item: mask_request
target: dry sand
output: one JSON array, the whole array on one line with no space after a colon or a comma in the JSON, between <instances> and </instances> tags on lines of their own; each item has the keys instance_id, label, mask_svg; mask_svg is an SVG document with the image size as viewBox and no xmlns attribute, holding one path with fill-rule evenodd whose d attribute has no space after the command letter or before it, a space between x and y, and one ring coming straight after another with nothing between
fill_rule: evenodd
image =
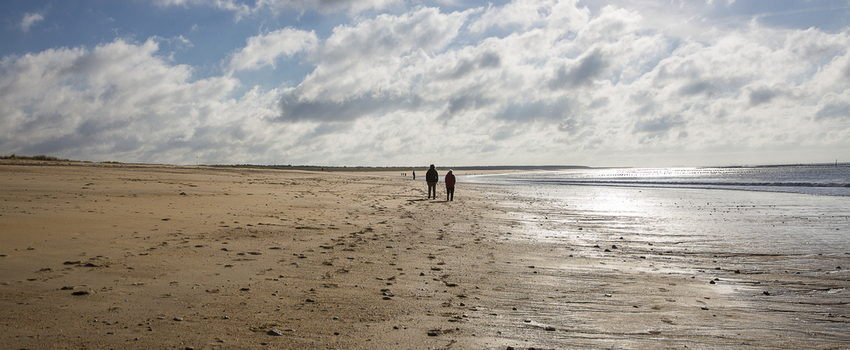
<instances>
[{"instance_id":1,"label":"dry sand","mask_svg":"<svg viewBox=\"0 0 850 350\"><path fill-rule=\"evenodd\" d=\"M565 242L528 239L512 207L500 205L498 188L460 184L453 202L425 199L425 183L391 173L343 173L115 164L8 163L0 163L0 349L523 349L614 348L618 349L707 348L850 348L847 300L784 297L766 286L778 283L800 289L848 290L847 275L820 277L793 276L767 271L751 272L726 258L705 267L706 260L683 253L658 254L636 244L600 242L598 246L573 246Z\"/></svg>"}]
</instances>

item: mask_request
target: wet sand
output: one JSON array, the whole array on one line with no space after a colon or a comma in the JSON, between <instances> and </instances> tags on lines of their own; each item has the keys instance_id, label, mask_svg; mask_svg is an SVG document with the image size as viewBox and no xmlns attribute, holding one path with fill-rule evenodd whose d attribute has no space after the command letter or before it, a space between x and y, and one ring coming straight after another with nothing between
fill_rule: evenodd
<instances>
[{"instance_id":1,"label":"wet sand","mask_svg":"<svg viewBox=\"0 0 850 350\"><path fill-rule=\"evenodd\" d=\"M633 217L601 212L586 218L581 202L557 215L576 215L572 220L556 220L549 207L504 188L460 183L452 201L426 199L424 183L392 173L338 173L118 164L23 165L0 163L0 317L2 349L451 349L688 348L727 349L846 348L850 341L849 256L845 251L805 257L805 265L786 266L772 262L790 259L781 252L742 254L718 244L686 240L646 240L630 231Z\"/></svg>"}]
</instances>

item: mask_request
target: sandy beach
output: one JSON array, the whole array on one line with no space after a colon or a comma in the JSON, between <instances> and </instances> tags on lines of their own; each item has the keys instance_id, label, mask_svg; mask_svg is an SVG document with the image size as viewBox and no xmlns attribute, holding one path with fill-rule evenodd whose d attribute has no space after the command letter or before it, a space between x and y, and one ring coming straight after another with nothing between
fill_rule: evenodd
<instances>
[{"instance_id":1,"label":"sandy beach","mask_svg":"<svg viewBox=\"0 0 850 350\"><path fill-rule=\"evenodd\" d=\"M842 251L795 258L806 263L787 267L771 263L789 258L781 252L740 254L703 241L653 241L630 234L631 219L600 211L597 216L554 221L530 199L500 187L459 183L453 202L445 202L439 183L437 200L427 200L425 183L393 172L322 172L150 165L4 161L0 167L0 343L2 349L683 349L842 349L850 345L850 252ZM561 217L584 211L578 203L558 213ZM557 237L540 236L538 230L564 233Z\"/></svg>"}]
</instances>

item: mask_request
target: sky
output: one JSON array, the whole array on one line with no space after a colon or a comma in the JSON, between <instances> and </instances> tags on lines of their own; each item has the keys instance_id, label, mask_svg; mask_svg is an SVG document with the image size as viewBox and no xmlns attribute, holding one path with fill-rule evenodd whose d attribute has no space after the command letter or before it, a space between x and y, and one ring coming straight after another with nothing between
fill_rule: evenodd
<instances>
[{"instance_id":1,"label":"sky","mask_svg":"<svg viewBox=\"0 0 850 350\"><path fill-rule=\"evenodd\" d=\"M833 1L741 0L517 0L513 1L413 0L6 0L0 4L0 155L43 155L94 162L356 166L564 165L658 167L850 162L850 0Z\"/></svg>"}]
</instances>

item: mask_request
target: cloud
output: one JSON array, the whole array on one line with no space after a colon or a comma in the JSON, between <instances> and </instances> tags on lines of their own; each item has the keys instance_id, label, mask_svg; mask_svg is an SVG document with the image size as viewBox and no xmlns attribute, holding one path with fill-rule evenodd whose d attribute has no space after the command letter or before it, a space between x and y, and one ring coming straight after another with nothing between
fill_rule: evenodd
<instances>
[{"instance_id":1,"label":"cloud","mask_svg":"<svg viewBox=\"0 0 850 350\"><path fill-rule=\"evenodd\" d=\"M332 27L312 30L293 22L238 42L224 62L224 71L199 77L200 67L181 63L160 53L161 39L132 42L117 39L90 49L82 47L56 48L0 59L0 124L0 153L49 153L68 158L194 163L197 155L203 162L232 163L374 165L415 164L425 159L457 164L560 164L616 165L693 164L701 161L693 154L741 154L740 150L847 149L850 131L850 33L766 27L756 22L715 27L695 22L709 17L675 17L668 27L657 23L657 4L594 7L595 2L523 0L453 11L386 1L345 2L156 0L163 6L208 6L265 19L258 9L308 11L363 11ZM298 63L309 70L295 85L264 90L251 81L248 72ZM705 8L706 3L683 2L676 14ZM751 156L754 162L764 163L783 157L777 150L768 157ZM371 15L368 9L391 8L390 12ZM735 7L715 1L711 9Z\"/></svg>"},{"instance_id":2,"label":"cloud","mask_svg":"<svg viewBox=\"0 0 850 350\"><path fill-rule=\"evenodd\" d=\"M23 17L20 26L23 32L28 32L32 26L44 20L44 14L40 13L26 13Z\"/></svg>"},{"instance_id":3,"label":"cloud","mask_svg":"<svg viewBox=\"0 0 850 350\"><path fill-rule=\"evenodd\" d=\"M850 90L846 90L843 94L840 95L832 93L826 95L818 104L814 117L815 121L821 121L829 119L843 119L850 120Z\"/></svg>"},{"instance_id":4,"label":"cloud","mask_svg":"<svg viewBox=\"0 0 850 350\"><path fill-rule=\"evenodd\" d=\"M559 125L569 129L575 124L571 125L571 115L577 107L569 98L563 97L553 100L522 101L508 104L493 116L494 118L507 120L522 121L559 121L567 119Z\"/></svg>"},{"instance_id":5,"label":"cloud","mask_svg":"<svg viewBox=\"0 0 850 350\"><path fill-rule=\"evenodd\" d=\"M600 76L609 65L602 55L600 51L594 51L579 60L570 67L562 66L555 72L555 76L549 81L547 85L550 89L554 90L580 87L591 83L596 78Z\"/></svg>"},{"instance_id":6,"label":"cloud","mask_svg":"<svg viewBox=\"0 0 850 350\"><path fill-rule=\"evenodd\" d=\"M749 106L755 106L767 103L773 99L779 94L774 90L767 88L764 87L756 89L751 89L749 92Z\"/></svg>"},{"instance_id":7,"label":"cloud","mask_svg":"<svg viewBox=\"0 0 850 350\"><path fill-rule=\"evenodd\" d=\"M315 100L300 100L295 94L285 93L279 101L277 105L281 113L273 120L285 122L299 122L303 121L326 122L352 121L362 117L398 109L411 104L403 99L379 99L374 97L366 96L339 101Z\"/></svg>"},{"instance_id":8,"label":"cloud","mask_svg":"<svg viewBox=\"0 0 850 350\"><path fill-rule=\"evenodd\" d=\"M553 142L569 145L576 157L606 154L638 154L637 147L680 150L722 146L746 148L748 143L763 144L779 132L815 132L817 126L790 127L793 122L806 124L804 116L812 115L825 86L814 81L827 78L821 73L830 68L843 77L847 66L838 45L848 40L847 34L828 34L816 31L783 31L754 27L748 32L717 33L707 41L673 38L644 28L640 14L608 7L595 17L578 8L560 12L578 14L569 26L554 20L552 2L527 0L502 7L492 6L483 12L443 13L426 7L398 16L383 15L337 28L310 57L316 68L298 86L284 93L279 102L280 113L275 121L288 125L313 123L336 126L321 129L325 137L359 132L361 124L374 125L369 133L405 134L398 136L424 145L452 141L451 137L479 139L477 150L469 150L484 163L492 150L507 158L504 141L511 140L512 156L527 162L538 158L530 150L551 156L557 154L540 145L519 150L525 144ZM538 6L539 11L529 11L513 20L512 35L488 36L477 41L466 41L462 27L481 34L501 25L487 19L511 15L510 6ZM406 121L434 121L443 125L430 140L397 131L398 127L418 127ZM821 104L820 121L844 107L836 101ZM831 81L833 91L843 91L847 82ZM362 142L354 140L351 149L369 149ZM778 115L788 116L785 123L775 122ZM350 125L337 133L338 122ZM759 130L758 136L744 133L748 130Z\"/></svg>"},{"instance_id":9,"label":"cloud","mask_svg":"<svg viewBox=\"0 0 850 350\"><path fill-rule=\"evenodd\" d=\"M276 11L284 11L293 9L303 11L316 10L322 13L332 13L346 11L354 14L370 10L381 10L401 2L401 0L321 0L317 1L313 0L259 0L256 5L255 9L267 8Z\"/></svg>"},{"instance_id":10,"label":"cloud","mask_svg":"<svg viewBox=\"0 0 850 350\"><path fill-rule=\"evenodd\" d=\"M243 3L240 3L236 0L148 0L162 7L179 6L185 7L194 6L208 6L222 10L235 12L239 16L243 16L252 12L251 7Z\"/></svg>"},{"instance_id":11,"label":"cloud","mask_svg":"<svg viewBox=\"0 0 850 350\"><path fill-rule=\"evenodd\" d=\"M229 63L229 69L232 71L249 70L255 70L265 66L275 66L275 60L281 57L291 56L301 51L309 49L315 46L318 40L315 33L289 28L285 28L265 34L248 38L246 46L233 55Z\"/></svg>"},{"instance_id":12,"label":"cloud","mask_svg":"<svg viewBox=\"0 0 850 350\"><path fill-rule=\"evenodd\" d=\"M177 153L188 151L191 147L172 148L162 153L162 145L178 140L193 142L193 133L201 126L226 130L234 120L253 117L260 119L272 113L266 109L271 100L266 100L259 110L251 101L264 99L257 91L248 92L244 101L229 100L229 95L237 85L237 81L224 77L191 81L192 69L184 65L173 65L157 55L159 45L153 40L138 44L117 40L90 50L79 48L52 49L36 54L3 58L0 79L0 120L7 127L0 131L0 148L26 154L49 154L86 155L87 159L107 160L111 158L166 162L186 161L187 157ZM211 148L202 152L214 152Z\"/></svg>"},{"instance_id":13,"label":"cloud","mask_svg":"<svg viewBox=\"0 0 850 350\"><path fill-rule=\"evenodd\" d=\"M299 105L326 106L348 104L358 107L357 101L387 101L391 106L401 99L407 100L414 93L417 79L421 79L422 69L427 66L428 54L441 50L455 38L466 17L465 13L459 12L444 14L433 8L424 8L400 16L380 15L373 19L360 22L352 26L338 26L316 51L312 59L316 68L303 79L293 92L294 96L290 101L298 101ZM289 100L283 100L282 104L290 104Z\"/></svg>"},{"instance_id":14,"label":"cloud","mask_svg":"<svg viewBox=\"0 0 850 350\"><path fill-rule=\"evenodd\" d=\"M352 16L365 11L376 10L382 10L402 2L403 0L288 0L258 0L247 3L237 0L150 0L162 7L179 6L187 7L192 6L207 6L226 11L233 12L237 21L250 16L256 16L266 13L271 13L276 16L282 13L294 11L302 13L313 11L325 14L329 14L341 12L349 12Z\"/></svg>"},{"instance_id":15,"label":"cloud","mask_svg":"<svg viewBox=\"0 0 850 350\"><path fill-rule=\"evenodd\" d=\"M442 114L440 116L440 120L447 120L452 118L457 115L461 115L464 113L478 109L480 109L493 104L493 101L473 92L468 95L456 96L448 99Z\"/></svg>"},{"instance_id":16,"label":"cloud","mask_svg":"<svg viewBox=\"0 0 850 350\"><path fill-rule=\"evenodd\" d=\"M333 33L325 42L325 46L322 52L322 60L331 63L341 59L383 58L407 54L414 50L422 50L429 53L442 49L456 37L468 14L463 12L455 12L443 15L438 8L423 8L398 16L382 14L373 19L362 21L352 26L339 26L333 29Z\"/></svg>"},{"instance_id":17,"label":"cloud","mask_svg":"<svg viewBox=\"0 0 850 350\"><path fill-rule=\"evenodd\" d=\"M458 61L456 67L444 78L453 80L457 79L461 79L469 74L481 69L498 68L501 66L501 58L499 54L494 52L483 52L475 58L462 58Z\"/></svg>"},{"instance_id":18,"label":"cloud","mask_svg":"<svg viewBox=\"0 0 850 350\"><path fill-rule=\"evenodd\" d=\"M673 116L669 115L637 121L634 127L634 133L643 133L655 136L663 135L667 132L675 127L683 126L685 123L683 117L679 115Z\"/></svg>"},{"instance_id":19,"label":"cloud","mask_svg":"<svg viewBox=\"0 0 850 350\"><path fill-rule=\"evenodd\" d=\"M577 0L556 1L552 0L532 0L528 1L513 1L503 6L494 6L490 4L485 13L468 25L471 33L483 33L493 29L502 30L506 32L525 31L535 28L558 27L565 27L569 30L577 30L589 20L589 11L585 8L581 9L576 6Z\"/></svg>"},{"instance_id":20,"label":"cloud","mask_svg":"<svg viewBox=\"0 0 850 350\"><path fill-rule=\"evenodd\" d=\"M702 94L706 94L710 95L717 89L711 82L705 81L697 81L686 84L679 89L679 94L682 96L689 96Z\"/></svg>"}]
</instances>

